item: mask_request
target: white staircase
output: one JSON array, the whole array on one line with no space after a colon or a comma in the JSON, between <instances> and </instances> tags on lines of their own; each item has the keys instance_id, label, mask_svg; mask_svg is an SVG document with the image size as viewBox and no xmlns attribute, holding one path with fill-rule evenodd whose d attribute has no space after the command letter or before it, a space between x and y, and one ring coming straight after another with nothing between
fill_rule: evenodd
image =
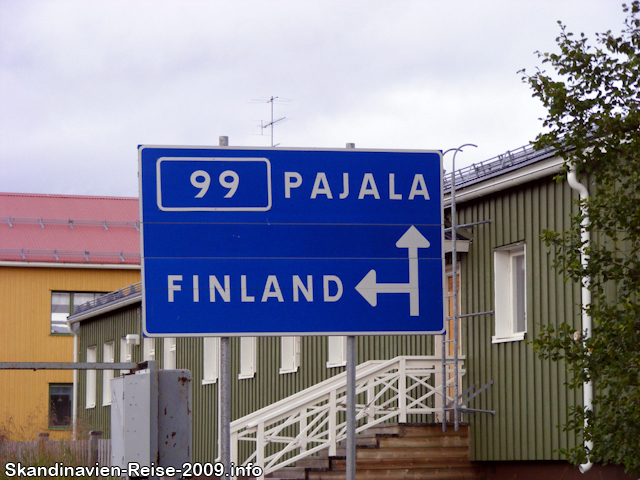
<instances>
[{"instance_id":1,"label":"white staircase","mask_svg":"<svg viewBox=\"0 0 640 480\"><path fill-rule=\"evenodd\" d=\"M336 456L338 444L346 438L346 374L342 373L327 380L237 420L231 423L231 461L238 466L239 456L243 464L251 463L263 467L264 476L324 450L329 457ZM442 358L433 356L400 356L390 360L366 362L356 367L357 422L356 433L384 423L406 423L408 414L425 414L442 415L442 405L451 403L455 378L447 372L443 374ZM458 359L458 376L465 374L462 357ZM447 379L443 388L443 378Z\"/></svg>"}]
</instances>

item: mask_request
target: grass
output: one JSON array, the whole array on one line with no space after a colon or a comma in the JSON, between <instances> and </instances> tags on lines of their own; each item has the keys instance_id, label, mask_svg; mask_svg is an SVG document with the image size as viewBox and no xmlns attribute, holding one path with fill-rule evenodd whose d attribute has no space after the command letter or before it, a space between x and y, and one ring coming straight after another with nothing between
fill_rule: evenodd
<instances>
[{"instance_id":1,"label":"grass","mask_svg":"<svg viewBox=\"0 0 640 480\"><path fill-rule=\"evenodd\" d=\"M13 478L27 478L19 476L12 476L17 473L17 465L21 465L25 467L51 467L57 464L76 467L83 464L82 460L73 447L73 442L57 441L53 442L47 441L18 442L4 441L0 441L0 479L3 480ZM48 478L73 478L61 476L62 477L45 477ZM39 477L29 477L32 478L41 478Z\"/></svg>"},{"instance_id":2,"label":"grass","mask_svg":"<svg viewBox=\"0 0 640 480\"><path fill-rule=\"evenodd\" d=\"M19 475L18 465L26 468L33 467L42 467L46 468L55 466L74 467L85 466L87 446L86 442L76 442L67 440L49 441L47 437L43 437L39 440L34 440L39 433L43 433L43 422L41 417L32 416L24 425L16 425L11 418L6 419L0 426L0 480L6 480L18 478L44 478L51 480L66 478L80 478L75 476L23 476ZM79 429L85 433L79 438L87 439L86 429ZM48 418L44 424L48 425Z\"/></svg>"}]
</instances>

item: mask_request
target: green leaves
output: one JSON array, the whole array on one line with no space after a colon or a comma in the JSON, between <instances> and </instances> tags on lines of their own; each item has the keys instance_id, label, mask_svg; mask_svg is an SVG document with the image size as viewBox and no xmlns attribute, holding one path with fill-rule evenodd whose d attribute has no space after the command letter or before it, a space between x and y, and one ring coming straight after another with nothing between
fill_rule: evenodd
<instances>
[{"instance_id":1,"label":"green leaves","mask_svg":"<svg viewBox=\"0 0 640 480\"><path fill-rule=\"evenodd\" d=\"M622 7L628 15L620 36L610 31L597 35L595 46L583 35L574 37L563 24L557 41L559 53L537 53L543 65L553 70L549 75L542 69L531 76L522 70L523 80L546 108L547 115L543 123L548 132L537 136L534 144L537 148L552 147L567 161L574 164L582 182L589 187L590 198L577 204L581 213L571 217L571 230L564 232L544 231L542 238L547 246L555 248L554 265L570 281L581 283L588 277L592 300L586 311L593 319L591 338L565 324L557 328L546 327L534 342L534 349L541 358L564 362L571 373L569 387L580 388L585 381L593 381L596 386L593 411L586 411L580 406L572 408L570 421L563 427L594 443L593 450L587 453L582 445L562 453L574 464L585 462L588 453L591 461L624 465L628 473L640 474L640 321L640 18L640 1ZM588 265L582 266L580 252L584 245L580 233L583 213L587 216L591 242L585 252L589 258Z\"/></svg>"}]
</instances>

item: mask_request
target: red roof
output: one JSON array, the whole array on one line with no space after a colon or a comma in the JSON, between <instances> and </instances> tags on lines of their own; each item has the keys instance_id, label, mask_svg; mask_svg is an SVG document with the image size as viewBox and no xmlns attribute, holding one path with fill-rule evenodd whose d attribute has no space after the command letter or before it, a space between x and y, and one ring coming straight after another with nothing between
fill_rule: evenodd
<instances>
[{"instance_id":1,"label":"red roof","mask_svg":"<svg viewBox=\"0 0 640 480\"><path fill-rule=\"evenodd\" d=\"M137 198L0 193L0 261L101 264L140 264L139 214Z\"/></svg>"}]
</instances>

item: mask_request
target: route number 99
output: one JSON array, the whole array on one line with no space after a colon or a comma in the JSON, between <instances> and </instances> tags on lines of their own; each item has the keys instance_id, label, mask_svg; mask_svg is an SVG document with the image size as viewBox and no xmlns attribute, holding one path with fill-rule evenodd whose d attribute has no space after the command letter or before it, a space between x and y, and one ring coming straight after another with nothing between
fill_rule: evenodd
<instances>
[{"instance_id":1,"label":"route number 99","mask_svg":"<svg viewBox=\"0 0 640 480\"><path fill-rule=\"evenodd\" d=\"M227 170L220 173L218 180L221 186L229 190L223 198L229 198L233 197L237 190L239 183L239 176L235 171ZM196 188L200 189L200 192L195 195L195 198L202 198L207 192L210 186L211 180L209 173L203 170L197 170L191 174L190 180L192 185Z\"/></svg>"}]
</instances>

